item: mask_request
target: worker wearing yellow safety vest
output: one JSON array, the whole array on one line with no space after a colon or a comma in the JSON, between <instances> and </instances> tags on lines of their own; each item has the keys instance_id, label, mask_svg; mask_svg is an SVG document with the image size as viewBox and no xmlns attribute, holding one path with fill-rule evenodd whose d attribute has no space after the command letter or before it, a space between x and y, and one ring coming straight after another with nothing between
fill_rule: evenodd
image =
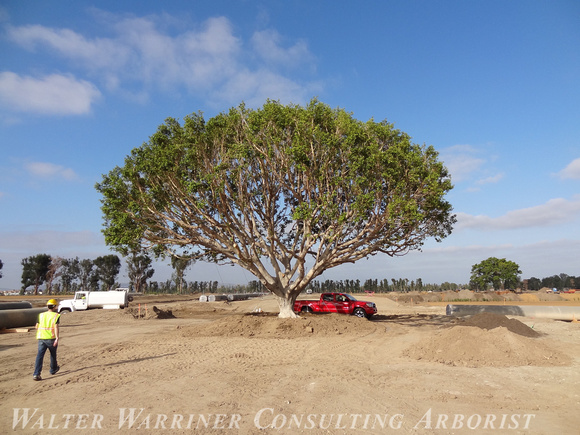
<instances>
[{"instance_id":1,"label":"worker wearing yellow safety vest","mask_svg":"<svg viewBox=\"0 0 580 435\"><path fill-rule=\"evenodd\" d=\"M59 327L60 315L57 311L58 302L54 299L50 299L47 303L48 311L39 314L37 325L36 323L38 346L38 350L33 377L33 380L38 381L42 379L41 375L45 353L49 350L51 359L50 368L50 373L54 376L60 369L57 360L57 348L59 340Z\"/></svg>"}]
</instances>

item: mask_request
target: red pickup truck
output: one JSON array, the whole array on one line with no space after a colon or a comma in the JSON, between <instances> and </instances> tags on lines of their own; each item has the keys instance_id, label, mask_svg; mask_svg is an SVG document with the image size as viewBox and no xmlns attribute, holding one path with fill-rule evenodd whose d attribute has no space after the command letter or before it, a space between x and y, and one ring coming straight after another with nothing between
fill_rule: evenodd
<instances>
[{"instance_id":1,"label":"red pickup truck","mask_svg":"<svg viewBox=\"0 0 580 435\"><path fill-rule=\"evenodd\" d=\"M349 294L343 293L323 293L319 300L296 300L293 308L295 312L318 313L334 313L351 314L360 317L370 318L378 312L375 304L371 302L359 301Z\"/></svg>"}]
</instances>

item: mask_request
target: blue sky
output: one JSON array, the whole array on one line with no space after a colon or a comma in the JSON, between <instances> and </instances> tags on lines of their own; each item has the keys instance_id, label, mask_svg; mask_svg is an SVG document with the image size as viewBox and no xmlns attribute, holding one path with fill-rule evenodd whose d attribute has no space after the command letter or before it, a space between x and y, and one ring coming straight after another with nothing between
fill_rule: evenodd
<instances>
[{"instance_id":1,"label":"blue sky","mask_svg":"<svg viewBox=\"0 0 580 435\"><path fill-rule=\"evenodd\" d=\"M441 243L428 242L422 251L395 259L379 256L326 271L320 279L421 278L425 283L468 282L471 266L493 255L519 263L523 278L560 274L580 275L580 3L576 1L255 1L99 1L0 1L0 253L4 266L0 289L20 288L22 258L42 253L69 258L93 258L110 253L101 235L102 217L95 183L145 141L167 117L181 118L192 112L203 111L208 118L243 101L256 108L268 98L304 104L314 96L333 107L343 107L360 119L387 120L412 136L415 142L435 146L450 171L455 187L448 197L459 219L453 234ZM238 268L197 262L187 274L189 280L216 280L222 283L245 283L254 277ZM170 268L157 265L154 281L170 277Z\"/></svg>"}]
</instances>

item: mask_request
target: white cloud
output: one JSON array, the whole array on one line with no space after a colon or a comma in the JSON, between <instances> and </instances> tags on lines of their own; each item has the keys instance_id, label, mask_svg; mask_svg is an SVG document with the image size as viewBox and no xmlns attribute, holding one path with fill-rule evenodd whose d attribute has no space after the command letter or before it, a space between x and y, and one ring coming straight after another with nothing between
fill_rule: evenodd
<instances>
[{"instance_id":1,"label":"white cloud","mask_svg":"<svg viewBox=\"0 0 580 435\"><path fill-rule=\"evenodd\" d=\"M1 72L0 77L0 104L6 107L16 111L46 114L71 115L78 115L90 112L91 106L101 95L97 88L92 84L83 80L78 80L73 77L55 74L39 78L35 78L27 76L20 76L12 72Z\"/></svg>"},{"instance_id":2,"label":"white cloud","mask_svg":"<svg viewBox=\"0 0 580 435\"><path fill-rule=\"evenodd\" d=\"M216 99L215 104L226 100L239 101L243 100L250 106L257 106L263 104L268 98L280 100L283 104L292 103L301 103L321 88L315 84L306 87L281 75L272 72L267 70L253 71L245 70L247 71L239 71L236 75L231 77L218 92L215 93ZM246 97L251 94L251 98Z\"/></svg>"},{"instance_id":3,"label":"white cloud","mask_svg":"<svg viewBox=\"0 0 580 435\"><path fill-rule=\"evenodd\" d=\"M580 213L580 196L570 200L559 198L553 199L544 204L532 207L511 211L502 216L493 218L489 216L481 215L476 216L461 212L457 213L457 223L455 227L456 230L464 229L468 228L480 230L496 230L515 229L552 226L574 221Z\"/></svg>"},{"instance_id":4,"label":"white cloud","mask_svg":"<svg viewBox=\"0 0 580 435\"><path fill-rule=\"evenodd\" d=\"M456 146L449 147L441 151L441 158L448 169L454 182L463 181L472 177L474 173L479 171L486 161L484 158L479 157L479 151L475 148L469 145L454 145Z\"/></svg>"},{"instance_id":5,"label":"white cloud","mask_svg":"<svg viewBox=\"0 0 580 435\"><path fill-rule=\"evenodd\" d=\"M281 45L282 37L277 31L270 29L262 31L255 32L252 38L252 45L257 55L269 63L283 65L293 67L299 67L305 63L312 61L312 56L305 41L299 41L291 47L285 48Z\"/></svg>"},{"instance_id":6,"label":"white cloud","mask_svg":"<svg viewBox=\"0 0 580 435\"><path fill-rule=\"evenodd\" d=\"M288 78L281 70L314 62L305 42L299 41L286 48L281 45L281 36L274 30L255 33L248 45L234 34L232 23L226 17L216 17L208 19L198 28L174 34L175 25L167 26L168 30L164 30L163 17L134 18L121 18L107 14L112 37L89 38L70 29L55 29L37 25L17 27L8 27L7 35L16 43L30 50L48 47L59 55L84 68L96 80L100 80L107 88L116 90L132 86L136 81L148 89L172 90L176 87L183 86L190 91L229 103L253 100L263 100L262 94L269 91L268 98L283 99L290 95L300 103L312 88L312 84L303 84ZM236 97L228 95L233 90ZM253 63L258 58L258 64Z\"/></svg>"},{"instance_id":7,"label":"white cloud","mask_svg":"<svg viewBox=\"0 0 580 435\"><path fill-rule=\"evenodd\" d=\"M498 182L505 177L503 173L498 173L498 174L478 180L477 183L479 185L489 184L493 184Z\"/></svg>"},{"instance_id":8,"label":"white cloud","mask_svg":"<svg viewBox=\"0 0 580 435\"><path fill-rule=\"evenodd\" d=\"M61 55L71 59L80 60L89 65L103 67L108 67L116 65L118 61L123 59L127 55L125 47L114 44L114 41L109 39L100 39L88 40L83 36L69 29L55 29L49 28L39 25L29 25L20 27L10 26L7 27L7 36L15 42L28 49L34 51L38 46L42 47L46 46L55 50Z\"/></svg>"},{"instance_id":9,"label":"white cloud","mask_svg":"<svg viewBox=\"0 0 580 435\"><path fill-rule=\"evenodd\" d=\"M72 180L78 179L78 175L72 169L50 163L44 162L30 162L25 164L25 168L29 174L33 176L46 179L50 179L61 178L69 181Z\"/></svg>"},{"instance_id":10,"label":"white cloud","mask_svg":"<svg viewBox=\"0 0 580 435\"><path fill-rule=\"evenodd\" d=\"M560 178L565 179L580 179L580 158L577 158L569 164L557 174Z\"/></svg>"}]
</instances>

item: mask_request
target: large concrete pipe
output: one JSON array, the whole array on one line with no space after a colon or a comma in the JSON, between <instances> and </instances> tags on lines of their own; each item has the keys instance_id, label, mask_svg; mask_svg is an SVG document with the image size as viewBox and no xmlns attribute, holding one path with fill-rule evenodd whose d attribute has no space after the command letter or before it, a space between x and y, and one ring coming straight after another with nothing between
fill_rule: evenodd
<instances>
[{"instance_id":1,"label":"large concrete pipe","mask_svg":"<svg viewBox=\"0 0 580 435\"><path fill-rule=\"evenodd\" d=\"M266 294L264 293L243 293L239 294L228 294L226 298L230 301L238 301L250 299L255 298L262 297Z\"/></svg>"},{"instance_id":2,"label":"large concrete pipe","mask_svg":"<svg viewBox=\"0 0 580 435\"><path fill-rule=\"evenodd\" d=\"M0 311L0 329L7 328L15 328L29 326L34 326L37 322L39 314L48 310L45 306L42 308L15 309L9 310L4 310Z\"/></svg>"},{"instance_id":3,"label":"large concrete pipe","mask_svg":"<svg viewBox=\"0 0 580 435\"><path fill-rule=\"evenodd\" d=\"M459 317L473 315L485 312L513 316L523 316L528 317L570 321L575 320L580 320L580 307L562 306L538 306L516 305L450 305L446 306L446 314L450 316L455 316Z\"/></svg>"},{"instance_id":4,"label":"large concrete pipe","mask_svg":"<svg viewBox=\"0 0 580 435\"><path fill-rule=\"evenodd\" d=\"M17 302L0 302L0 310L22 309L32 308L32 304L30 302L24 301L21 301Z\"/></svg>"},{"instance_id":5,"label":"large concrete pipe","mask_svg":"<svg viewBox=\"0 0 580 435\"><path fill-rule=\"evenodd\" d=\"M223 301L228 300L228 295L223 294L221 295L209 295L208 298L208 302Z\"/></svg>"}]
</instances>

